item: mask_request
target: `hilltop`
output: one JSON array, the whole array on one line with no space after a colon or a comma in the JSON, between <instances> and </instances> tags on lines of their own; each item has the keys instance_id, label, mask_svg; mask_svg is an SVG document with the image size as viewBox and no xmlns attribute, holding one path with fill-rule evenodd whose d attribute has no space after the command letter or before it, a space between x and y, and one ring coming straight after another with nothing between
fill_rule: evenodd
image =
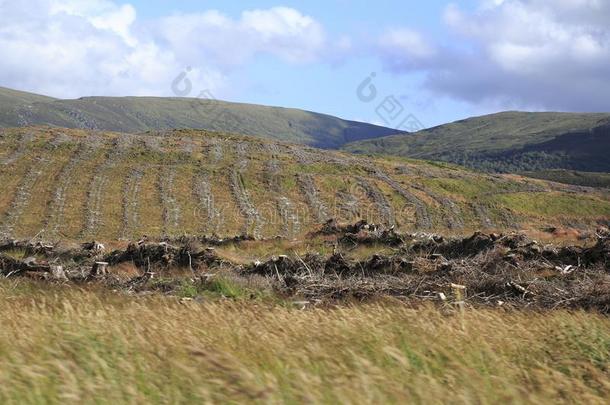
<instances>
[{"instance_id":1,"label":"hilltop","mask_svg":"<svg viewBox=\"0 0 610 405\"><path fill-rule=\"evenodd\" d=\"M0 87L0 127L10 127L44 125L73 128L101 130L134 133L152 130L179 129L202 129L256 136L327 148L337 148L348 142L395 134L396 130L360 122L350 121L327 115L295 109L226 102L217 100L189 98L139 97L86 97L75 100L62 100L8 89Z\"/></svg>"},{"instance_id":2,"label":"hilltop","mask_svg":"<svg viewBox=\"0 0 610 405\"><path fill-rule=\"evenodd\" d=\"M344 146L345 151L367 154L386 154L423 159L447 161L490 172L508 172L513 173L543 171L551 169L592 172L610 172L610 114L600 113L596 114L503 112L495 114L471 118L427 129L411 134L397 135L355 142ZM563 178L569 179L574 176L567 174Z\"/></svg>"},{"instance_id":3,"label":"hilltop","mask_svg":"<svg viewBox=\"0 0 610 405\"><path fill-rule=\"evenodd\" d=\"M4 235L27 237L40 234L47 238L77 239L94 237L99 239L138 238L142 235L175 237L186 234L229 236L245 234L261 238L275 237L298 238L332 218L348 224L363 219L405 231L436 230L464 233L479 229L537 229L550 226L593 226L610 218L610 199L607 192L506 175L479 174L456 166L398 158L373 158L250 137L195 130L179 130L130 134L45 127L2 129L0 139L0 179L3 189L0 199L0 230Z\"/></svg>"}]
</instances>

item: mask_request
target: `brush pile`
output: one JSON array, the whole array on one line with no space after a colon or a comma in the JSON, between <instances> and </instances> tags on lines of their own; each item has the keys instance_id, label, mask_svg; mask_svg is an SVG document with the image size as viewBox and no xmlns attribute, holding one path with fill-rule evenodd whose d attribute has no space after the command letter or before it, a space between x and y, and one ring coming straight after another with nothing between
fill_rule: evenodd
<instances>
[{"instance_id":1,"label":"brush pile","mask_svg":"<svg viewBox=\"0 0 610 405\"><path fill-rule=\"evenodd\" d=\"M235 263L217 254L216 247L223 245L223 241L206 238L183 238L172 241L153 242L144 239L108 253L98 241L75 245L48 244L9 240L0 243L0 275L7 277L23 276L55 280L106 282L116 288L122 286L112 275L112 268L128 262L139 269L138 283L146 274L159 273L169 275L170 269L187 268L196 275L206 276L217 270L229 272L233 278L241 280L265 279L279 295L314 302L334 302L347 299L361 300L387 296L403 299L434 300L446 304L451 304L457 285L465 289L467 303L475 305L510 306L546 309L561 308L591 309L610 314L610 231L598 230L595 242L587 246L557 246L541 244L522 234L487 234L478 232L467 238L448 238L434 234L402 234L362 221L346 227L330 220L320 230L318 237L334 240L335 248L332 254L324 255L317 253L280 255L246 265ZM346 245L387 246L389 254L373 254L363 259L350 256ZM232 243L251 243L248 238L236 238ZM135 279L127 281L125 285L132 285ZM99 266L105 271L98 275Z\"/></svg>"},{"instance_id":2,"label":"brush pile","mask_svg":"<svg viewBox=\"0 0 610 405\"><path fill-rule=\"evenodd\" d=\"M405 237L395 232L394 227L386 228L376 224L371 224L364 220L359 221L354 224L344 225L339 223L334 219L330 219L325 222L319 231L313 233L311 236L323 235L328 236L337 236L338 241L343 244L352 245L366 245L381 244L391 246L399 246L405 242Z\"/></svg>"},{"instance_id":3,"label":"brush pile","mask_svg":"<svg viewBox=\"0 0 610 405\"><path fill-rule=\"evenodd\" d=\"M452 296L456 285L465 287L471 303L499 306L513 306L539 308L585 308L610 313L610 234L606 231L599 231L596 244L590 247L542 245L522 234L505 235L476 233L470 237L462 239L447 239L439 235L429 234L402 235L400 249L393 256L375 255L365 260L351 260L338 252L326 258L315 255L308 255L302 258L281 256L262 263L256 263L245 269L246 273L275 278L279 290L288 295L315 301L329 301L348 298L363 299L382 296L427 299L446 301ZM323 234L336 233L339 241L354 241L354 235L360 235L358 239L382 243L386 240L383 231L373 227L363 228L362 222L346 229L330 223L324 225ZM389 244L395 245L391 238Z\"/></svg>"}]
</instances>

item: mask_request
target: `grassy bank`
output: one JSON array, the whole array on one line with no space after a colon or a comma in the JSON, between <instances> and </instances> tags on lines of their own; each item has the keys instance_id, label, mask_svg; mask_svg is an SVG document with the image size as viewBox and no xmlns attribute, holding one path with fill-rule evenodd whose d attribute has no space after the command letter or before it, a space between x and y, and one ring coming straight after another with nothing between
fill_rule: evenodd
<instances>
[{"instance_id":1,"label":"grassy bank","mask_svg":"<svg viewBox=\"0 0 610 405\"><path fill-rule=\"evenodd\" d=\"M329 309L298 310L290 304L269 304L264 301L238 301L182 302L157 295L138 298L95 291L39 285L23 281L1 281L0 286L0 326L0 403L39 403L114 402L159 403L209 400L214 402L241 401L293 403L308 401L328 403L412 402L457 403L531 402L548 403L563 402L600 403L610 395L610 319L590 313L547 312L543 313L506 312L501 310L467 310L463 318L451 312L428 307L415 309L398 303L371 304Z\"/></svg>"}]
</instances>

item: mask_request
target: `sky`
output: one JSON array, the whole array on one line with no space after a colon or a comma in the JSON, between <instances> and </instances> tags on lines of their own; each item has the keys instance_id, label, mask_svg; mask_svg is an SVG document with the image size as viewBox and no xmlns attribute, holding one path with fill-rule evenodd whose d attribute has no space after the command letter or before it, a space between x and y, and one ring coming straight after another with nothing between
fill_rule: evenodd
<instances>
[{"instance_id":1,"label":"sky","mask_svg":"<svg viewBox=\"0 0 610 405\"><path fill-rule=\"evenodd\" d=\"M599 112L610 112L610 0L430 0L426 1L400 0L355 1L342 0L282 1L53 0L0 0L0 86L65 98L88 96L157 96L210 97L230 101L299 108L406 130L432 126L472 116L507 110Z\"/></svg>"}]
</instances>

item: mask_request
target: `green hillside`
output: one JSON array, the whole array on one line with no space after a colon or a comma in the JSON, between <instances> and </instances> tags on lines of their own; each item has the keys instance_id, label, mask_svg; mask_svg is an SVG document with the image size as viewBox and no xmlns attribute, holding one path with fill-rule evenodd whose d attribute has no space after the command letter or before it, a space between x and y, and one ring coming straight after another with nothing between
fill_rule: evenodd
<instances>
[{"instance_id":1,"label":"green hillside","mask_svg":"<svg viewBox=\"0 0 610 405\"><path fill-rule=\"evenodd\" d=\"M552 225L591 226L610 218L610 199L607 192L581 192L570 187L512 176L478 174L455 166L396 158L377 159L248 137L193 130L180 130L162 133L126 134L45 127L0 129L0 232L6 236L28 237L39 234L47 238L78 239L94 237L99 239L136 238L142 235L175 237L185 234L230 236L246 234L260 238L280 236L298 239L330 218L350 224L362 219L395 227L403 231L434 230L465 233L478 229L531 229Z\"/></svg>"},{"instance_id":2,"label":"green hillside","mask_svg":"<svg viewBox=\"0 0 610 405\"><path fill-rule=\"evenodd\" d=\"M543 171L529 172L524 172L522 175L535 178L558 182L566 184L570 184L590 187L605 188L610 188L610 173L590 172L585 172L566 170L541 170Z\"/></svg>"},{"instance_id":3,"label":"green hillside","mask_svg":"<svg viewBox=\"0 0 610 405\"><path fill-rule=\"evenodd\" d=\"M610 172L610 114L540 113L506 112L496 114L472 118L428 129L412 134L398 135L356 142L346 145L344 149L352 152L370 154L388 154L407 157L446 161L492 172L516 172L561 169L596 172Z\"/></svg>"},{"instance_id":4,"label":"green hillside","mask_svg":"<svg viewBox=\"0 0 610 405\"><path fill-rule=\"evenodd\" d=\"M45 103L54 101L53 98L33 94L0 87L0 127L4 127L8 125L13 126L20 126L26 123L20 117L27 117L29 113L28 111L34 103Z\"/></svg>"},{"instance_id":5,"label":"green hillside","mask_svg":"<svg viewBox=\"0 0 610 405\"><path fill-rule=\"evenodd\" d=\"M133 133L151 130L182 129L202 129L243 134L293 142L326 148L337 148L348 142L394 134L395 130L369 124L344 120L334 117L302 110L235 103L204 99L144 97L87 97L75 100L59 100L0 88L0 127L9 127L39 125L51 125L61 127L102 130Z\"/></svg>"}]
</instances>

